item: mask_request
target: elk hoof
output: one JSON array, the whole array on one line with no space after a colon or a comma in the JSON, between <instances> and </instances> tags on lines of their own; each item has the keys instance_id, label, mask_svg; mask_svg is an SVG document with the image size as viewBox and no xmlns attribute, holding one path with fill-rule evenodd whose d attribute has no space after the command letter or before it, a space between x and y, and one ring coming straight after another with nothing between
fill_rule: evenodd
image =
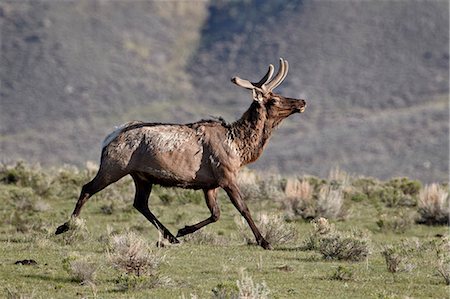
<instances>
[{"instance_id":1,"label":"elk hoof","mask_svg":"<svg viewBox=\"0 0 450 299\"><path fill-rule=\"evenodd\" d=\"M185 227L179 230L176 237L181 237L192 232L191 227L189 226L185 226Z\"/></svg>"},{"instance_id":2,"label":"elk hoof","mask_svg":"<svg viewBox=\"0 0 450 299\"><path fill-rule=\"evenodd\" d=\"M261 240L260 246L262 247L266 250L273 250L273 248L270 243L265 240L263 240L262 242Z\"/></svg>"},{"instance_id":3,"label":"elk hoof","mask_svg":"<svg viewBox=\"0 0 450 299\"><path fill-rule=\"evenodd\" d=\"M169 241L171 244L177 244L181 242L176 238L174 237L172 238L170 238Z\"/></svg>"},{"instance_id":4,"label":"elk hoof","mask_svg":"<svg viewBox=\"0 0 450 299\"><path fill-rule=\"evenodd\" d=\"M56 235L63 233L68 231L69 229L70 228L68 223L67 222L57 228L55 234Z\"/></svg>"}]
</instances>

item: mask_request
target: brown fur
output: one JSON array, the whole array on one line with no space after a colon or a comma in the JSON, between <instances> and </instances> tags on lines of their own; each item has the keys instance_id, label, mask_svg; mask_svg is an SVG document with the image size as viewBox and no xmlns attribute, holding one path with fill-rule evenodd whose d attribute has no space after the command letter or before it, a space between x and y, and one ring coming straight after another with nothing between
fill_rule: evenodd
<instances>
[{"instance_id":1,"label":"brown fur","mask_svg":"<svg viewBox=\"0 0 450 299\"><path fill-rule=\"evenodd\" d=\"M72 217L78 217L81 208L88 198L126 175L131 175L135 183L136 190L134 205L171 243L178 243L178 239L168 231L149 210L148 200L153 184L204 190L206 203L211 213L211 217L191 226L178 230L177 238L183 236L219 219L220 213L216 200L218 187L222 188L226 191L232 202L249 224L259 245L266 249L271 249L271 245L265 240L254 223L247 207L241 196L236 180L239 169L259 158L274 129L283 119L296 112L303 112L306 105L304 100L290 99L255 87L253 103L240 119L231 124L221 121L205 120L189 124L168 124L133 122L127 124L108 137L102 151L100 168L94 179L83 187ZM68 229L68 223L57 228L56 234L61 233Z\"/></svg>"}]
</instances>

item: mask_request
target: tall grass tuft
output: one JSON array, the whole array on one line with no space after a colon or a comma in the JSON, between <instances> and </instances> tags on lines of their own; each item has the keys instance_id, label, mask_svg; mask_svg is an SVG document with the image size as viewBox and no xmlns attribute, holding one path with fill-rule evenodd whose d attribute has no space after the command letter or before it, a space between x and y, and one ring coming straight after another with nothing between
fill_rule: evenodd
<instances>
[{"instance_id":1,"label":"tall grass tuft","mask_svg":"<svg viewBox=\"0 0 450 299\"><path fill-rule=\"evenodd\" d=\"M116 235L111 237L109 248L110 248L109 259L113 266L115 268L122 272L115 282L120 290L137 289L148 287L152 287L163 284L168 283L168 278L159 276L159 269L160 265L166 257L159 252L154 252L150 249L145 241L131 231L124 234Z\"/></svg>"},{"instance_id":2,"label":"tall grass tuft","mask_svg":"<svg viewBox=\"0 0 450 299\"><path fill-rule=\"evenodd\" d=\"M288 219L294 219L298 217L305 219L313 219L316 215L316 210L315 203L313 198L314 188L308 180L300 180L296 178L287 178L284 192L285 196L284 200L282 200L282 204L287 215Z\"/></svg>"},{"instance_id":3,"label":"tall grass tuft","mask_svg":"<svg viewBox=\"0 0 450 299\"><path fill-rule=\"evenodd\" d=\"M65 258L64 258L62 263L64 268L68 273L71 277L73 281L83 284L92 284L95 282L97 266L86 258L81 258L74 254L70 254Z\"/></svg>"},{"instance_id":4,"label":"tall grass tuft","mask_svg":"<svg viewBox=\"0 0 450 299\"><path fill-rule=\"evenodd\" d=\"M450 285L450 240L447 236L438 243L436 247L437 260L436 265L436 269L439 275L443 278L446 285Z\"/></svg>"},{"instance_id":5,"label":"tall grass tuft","mask_svg":"<svg viewBox=\"0 0 450 299\"><path fill-rule=\"evenodd\" d=\"M427 185L419 192L418 212L420 216L417 222L421 224L436 225L446 225L450 224L449 220L450 214L449 194L447 190L446 190L438 184L433 183L435 184Z\"/></svg>"},{"instance_id":6,"label":"tall grass tuft","mask_svg":"<svg viewBox=\"0 0 450 299\"><path fill-rule=\"evenodd\" d=\"M241 278L237 281L237 285L239 290L238 297L240 299L264 299L269 298L270 291L265 282L259 283L254 283L252 277L247 274L245 270L241 270Z\"/></svg>"},{"instance_id":7,"label":"tall grass tuft","mask_svg":"<svg viewBox=\"0 0 450 299\"><path fill-rule=\"evenodd\" d=\"M335 219L344 217L343 204L343 193L341 188L336 189L331 186L325 186L320 189L318 197L317 206L317 211L319 216L324 217L330 219Z\"/></svg>"},{"instance_id":8,"label":"tall grass tuft","mask_svg":"<svg viewBox=\"0 0 450 299\"><path fill-rule=\"evenodd\" d=\"M69 230L63 234L55 237L58 238L63 241L62 242L63 244L68 245L73 244L79 241L85 240L89 238L89 232L87 228L85 223L86 223L84 219L77 217L76 218L72 217L69 221L68 223L69 227Z\"/></svg>"},{"instance_id":9,"label":"tall grass tuft","mask_svg":"<svg viewBox=\"0 0 450 299\"><path fill-rule=\"evenodd\" d=\"M263 213L256 219L256 223L262 235L269 243L274 244L284 244L292 242L296 240L297 236L297 231L294 225L286 222L281 215L273 214L267 214ZM242 236L247 243L247 244L251 244L255 242L254 237L251 233L250 229L246 221L243 217L237 217L235 221Z\"/></svg>"},{"instance_id":10,"label":"tall grass tuft","mask_svg":"<svg viewBox=\"0 0 450 299\"><path fill-rule=\"evenodd\" d=\"M363 232L354 230L349 232L341 232L335 229L334 225L330 224L326 218L320 218L312 222L313 230L304 242L303 249L306 250L315 250L322 254L323 258L330 259L356 261L364 260L370 253L370 241L367 235Z\"/></svg>"}]
</instances>

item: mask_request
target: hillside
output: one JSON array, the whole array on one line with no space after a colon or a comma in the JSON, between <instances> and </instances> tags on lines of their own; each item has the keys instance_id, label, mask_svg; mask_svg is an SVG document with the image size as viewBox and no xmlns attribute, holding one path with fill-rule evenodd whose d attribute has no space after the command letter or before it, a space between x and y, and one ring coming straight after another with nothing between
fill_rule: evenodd
<instances>
[{"instance_id":1,"label":"hillside","mask_svg":"<svg viewBox=\"0 0 450 299\"><path fill-rule=\"evenodd\" d=\"M278 92L286 96L307 98L308 110L300 116L289 119L276 133L263 156L253 167L278 170L287 173L325 175L336 165L349 172L379 177L408 176L426 181L447 181L449 144L448 138L449 22L447 1L363 1L255 1L209 2L89 1L74 2L32 1L7 1L0 4L0 17L2 22L0 140L3 161L9 162L20 158L46 164L70 163L83 165L86 160L98 160L100 142L114 126L131 119L184 122L220 115L230 122L239 116L251 102L249 93L231 84L229 78L235 75L254 80L259 79L269 63L275 63L280 56L290 61L290 73Z\"/></svg>"}]
</instances>

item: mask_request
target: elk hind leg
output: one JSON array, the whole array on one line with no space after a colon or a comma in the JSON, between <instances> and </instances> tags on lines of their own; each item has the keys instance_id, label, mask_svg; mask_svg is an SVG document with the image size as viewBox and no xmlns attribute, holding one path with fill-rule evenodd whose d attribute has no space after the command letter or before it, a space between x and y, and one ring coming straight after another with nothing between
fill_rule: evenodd
<instances>
[{"instance_id":1,"label":"elk hind leg","mask_svg":"<svg viewBox=\"0 0 450 299\"><path fill-rule=\"evenodd\" d=\"M117 181L121 178L127 174L124 172L119 172L114 175L107 174L100 166L100 168L94 179L89 182L83 186L81 191L77 202L73 212L71 218L75 218L79 216L82 208L88 199L92 196L105 188L109 185ZM60 234L65 232L69 230L71 225L67 222L57 228L55 234Z\"/></svg>"},{"instance_id":2,"label":"elk hind leg","mask_svg":"<svg viewBox=\"0 0 450 299\"><path fill-rule=\"evenodd\" d=\"M152 187L152 183L141 176L136 174L132 174L133 179L135 183L136 191L135 197L134 201L133 206L151 222L158 230L163 236L166 239L171 243L179 243L179 241L156 217L150 210L148 206L148 201L151 191Z\"/></svg>"},{"instance_id":3,"label":"elk hind leg","mask_svg":"<svg viewBox=\"0 0 450 299\"><path fill-rule=\"evenodd\" d=\"M220 210L217 201L217 188L215 189L203 190L204 192L206 203L211 213L210 217L198 223L191 226L186 226L178 231L177 237L179 237L192 233L205 226L211 223L218 221L220 214Z\"/></svg>"}]
</instances>

